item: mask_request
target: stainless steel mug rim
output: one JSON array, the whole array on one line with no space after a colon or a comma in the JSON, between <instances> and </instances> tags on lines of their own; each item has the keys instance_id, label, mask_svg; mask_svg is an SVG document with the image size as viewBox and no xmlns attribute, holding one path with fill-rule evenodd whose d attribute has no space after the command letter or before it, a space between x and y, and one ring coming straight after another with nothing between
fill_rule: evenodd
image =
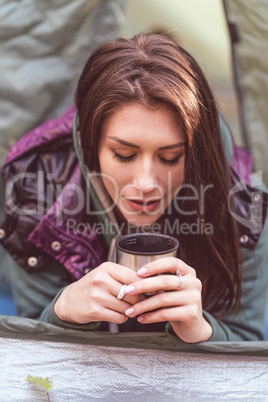
<instances>
[{"instance_id":1,"label":"stainless steel mug rim","mask_svg":"<svg viewBox=\"0 0 268 402\"><path fill-rule=\"evenodd\" d=\"M116 239L115 243L115 247L120 251L127 254L134 255L141 255L141 251L126 250L125 248L121 247L120 243L139 237L149 236L154 237L159 239L160 237L170 241L174 243L174 246L169 248L167 251L167 249L160 251L158 249L157 254L155 251L149 252L142 252L142 255L146 255L150 256L155 255L160 255L170 253L176 250L179 246L179 241L175 238L169 235L154 233L137 233L133 234L130 234L121 236Z\"/></svg>"}]
</instances>

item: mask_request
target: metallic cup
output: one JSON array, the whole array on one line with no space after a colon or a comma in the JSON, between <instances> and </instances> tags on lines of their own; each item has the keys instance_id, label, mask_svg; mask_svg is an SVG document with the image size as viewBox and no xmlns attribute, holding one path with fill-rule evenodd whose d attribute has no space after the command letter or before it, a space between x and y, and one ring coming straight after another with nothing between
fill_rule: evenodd
<instances>
[{"instance_id":1,"label":"metallic cup","mask_svg":"<svg viewBox=\"0 0 268 402\"><path fill-rule=\"evenodd\" d=\"M171 236L162 234L144 233L139 233L135 234L131 234L122 236L116 239L116 259L118 263L137 271L140 268L150 262L162 258L172 256L176 257L176 253L179 246L179 241Z\"/></svg>"}]
</instances>

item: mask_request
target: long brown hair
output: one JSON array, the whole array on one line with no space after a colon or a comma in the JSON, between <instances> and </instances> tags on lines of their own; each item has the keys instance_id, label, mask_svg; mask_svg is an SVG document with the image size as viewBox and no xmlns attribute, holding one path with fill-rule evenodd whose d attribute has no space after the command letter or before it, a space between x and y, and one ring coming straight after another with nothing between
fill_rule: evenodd
<instances>
[{"instance_id":1,"label":"long brown hair","mask_svg":"<svg viewBox=\"0 0 268 402\"><path fill-rule=\"evenodd\" d=\"M183 129L186 143L185 174L185 183L197 188L209 186L213 188L206 193L205 211L200 208L200 199L188 204L187 197L188 191L183 188L184 200L180 201L184 210L193 205L197 216L204 227L208 221L213 229L213 233L208 233L204 230L198 234L180 234L180 257L188 264L194 267L203 285L202 293L204 309L222 318L239 306L241 295L240 256L235 222L228 210L228 194L231 184L229 168L223 148L216 104L208 84L198 64L188 53L167 35L155 33L143 33L130 39L121 39L105 44L94 52L86 63L78 84L76 95L76 103L78 111L80 139L84 162L90 170L99 170L98 153L101 125L119 107L128 103L138 103L148 107L164 105L174 112ZM190 224L193 220L193 214L178 217Z\"/></svg>"}]
</instances>

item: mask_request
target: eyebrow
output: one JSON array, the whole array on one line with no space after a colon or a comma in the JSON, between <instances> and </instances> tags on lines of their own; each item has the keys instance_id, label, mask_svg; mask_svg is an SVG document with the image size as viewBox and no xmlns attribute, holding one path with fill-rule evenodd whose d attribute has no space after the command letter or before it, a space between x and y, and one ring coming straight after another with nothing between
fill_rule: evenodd
<instances>
[{"instance_id":1,"label":"eyebrow","mask_svg":"<svg viewBox=\"0 0 268 402\"><path fill-rule=\"evenodd\" d=\"M109 136L106 138L109 138L123 145L131 147L138 149L140 147L136 145L128 142L119 138L113 136ZM183 146L185 145L185 142L180 142L178 143L177 143L165 146L159 148L159 150L171 149Z\"/></svg>"}]
</instances>

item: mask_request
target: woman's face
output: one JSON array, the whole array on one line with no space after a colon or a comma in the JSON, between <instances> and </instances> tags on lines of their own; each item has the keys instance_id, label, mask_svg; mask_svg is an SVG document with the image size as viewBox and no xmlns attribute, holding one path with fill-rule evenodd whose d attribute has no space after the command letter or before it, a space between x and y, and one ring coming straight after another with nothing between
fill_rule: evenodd
<instances>
[{"instance_id":1,"label":"woman's face","mask_svg":"<svg viewBox=\"0 0 268 402\"><path fill-rule=\"evenodd\" d=\"M144 226L151 225L159 219L178 191L184 180L184 170L185 148L184 135L173 113L164 106L153 109L146 108L138 104L129 104L119 109L110 117L106 120L102 127L99 148L99 161L103 182L109 194L123 215L131 225Z\"/></svg>"}]
</instances>

